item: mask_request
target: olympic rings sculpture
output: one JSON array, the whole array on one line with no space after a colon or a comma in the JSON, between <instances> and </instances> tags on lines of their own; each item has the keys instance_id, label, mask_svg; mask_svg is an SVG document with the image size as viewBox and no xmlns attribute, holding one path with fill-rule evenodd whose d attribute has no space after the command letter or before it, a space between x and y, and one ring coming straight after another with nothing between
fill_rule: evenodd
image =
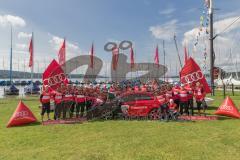
<instances>
[{"instance_id":1,"label":"olympic rings sculpture","mask_svg":"<svg viewBox=\"0 0 240 160\"><path fill-rule=\"evenodd\" d=\"M104 49L105 51L110 52L111 52L117 48L118 48L118 47L117 43L113 42L109 42L105 44ZM130 49L132 46L132 42L130 41L125 40L121 42L120 41L119 47L120 49L125 50Z\"/></svg>"}]
</instances>

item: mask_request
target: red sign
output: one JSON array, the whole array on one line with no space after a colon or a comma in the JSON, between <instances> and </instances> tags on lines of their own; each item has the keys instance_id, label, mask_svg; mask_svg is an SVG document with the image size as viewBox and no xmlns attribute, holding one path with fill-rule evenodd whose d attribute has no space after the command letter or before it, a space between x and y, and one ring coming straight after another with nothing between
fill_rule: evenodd
<instances>
[{"instance_id":1,"label":"red sign","mask_svg":"<svg viewBox=\"0 0 240 160\"><path fill-rule=\"evenodd\" d=\"M236 118L240 118L240 114L238 110L230 97L227 97L215 113L215 114L220 115L231 117Z\"/></svg>"},{"instance_id":2,"label":"red sign","mask_svg":"<svg viewBox=\"0 0 240 160\"><path fill-rule=\"evenodd\" d=\"M180 73L180 80L182 84L192 84L194 87L197 82L198 82L203 85L203 87L206 93L211 93L211 91L210 87L209 87L205 77L197 63L190 57L186 62Z\"/></svg>"},{"instance_id":3,"label":"red sign","mask_svg":"<svg viewBox=\"0 0 240 160\"><path fill-rule=\"evenodd\" d=\"M37 121L36 117L33 114L29 108L21 101L20 101L14 113L10 119L7 125L7 127L18 126L20 126L26 124L32 123Z\"/></svg>"}]
</instances>

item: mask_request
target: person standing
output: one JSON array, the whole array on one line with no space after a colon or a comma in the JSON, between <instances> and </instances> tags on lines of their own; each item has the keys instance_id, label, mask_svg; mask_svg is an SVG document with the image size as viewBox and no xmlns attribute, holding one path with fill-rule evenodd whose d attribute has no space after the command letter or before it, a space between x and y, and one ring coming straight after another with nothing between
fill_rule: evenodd
<instances>
[{"instance_id":1,"label":"person standing","mask_svg":"<svg viewBox=\"0 0 240 160\"><path fill-rule=\"evenodd\" d=\"M193 94L194 90L192 86L192 84L188 84L188 86L187 84L185 88L188 92L188 104L187 104L189 109L191 110L191 115L193 116L194 115L193 100Z\"/></svg>"},{"instance_id":2,"label":"person standing","mask_svg":"<svg viewBox=\"0 0 240 160\"><path fill-rule=\"evenodd\" d=\"M61 88L58 88L54 96L55 109L54 110L54 118L55 120L59 120L61 116L61 113L63 109L63 94L61 92Z\"/></svg>"},{"instance_id":3,"label":"person standing","mask_svg":"<svg viewBox=\"0 0 240 160\"><path fill-rule=\"evenodd\" d=\"M51 94L50 94L48 86L45 86L43 91L41 95L40 96L40 101L42 105L41 118L41 119L43 123L44 115L47 111L47 116L49 121L50 119L50 115L49 117L50 112L50 108Z\"/></svg>"},{"instance_id":4,"label":"person standing","mask_svg":"<svg viewBox=\"0 0 240 160\"><path fill-rule=\"evenodd\" d=\"M194 90L194 96L197 104L198 114L199 116L201 113L201 109L203 108L205 114L205 106L201 106L204 104L204 99L206 94L203 88L199 82L196 84L195 92Z\"/></svg>"},{"instance_id":5,"label":"person standing","mask_svg":"<svg viewBox=\"0 0 240 160\"><path fill-rule=\"evenodd\" d=\"M179 91L180 105L180 113L182 116L183 112L188 115L189 115L188 104L188 93L186 89L185 89L183 84L182 84Z\"/></svg>"},{"instance_id":6,"label":"person standing","mask_svg":"<svg viewBox=\"0 0 240 160\"><path fill-rule=\"evenodd\" d=\"M63 119L66 119L66 114L69 113L69 117L71 118L71 116L70 111L71 113L70 109L73 103L73 98L74 98L72 94L71 94L69 90L67 90L65 94L63 100L64 98L63 113Z\"/></svg>"},{"instance_id":7,"label":"person standing","mask_svg":"<svg viewBox=\"0 0 240 160\"><path fill-rule=\"evenodd\" d=\"M177 109L179 110L180 102L179 91L180 89L178 85L175 85L172 89L172 96L173 94L172 99L173 99L175 104L177 105Z\"/></svg>"},{"instance_id":8,"label":"person standing","mask_svg":"<svg viewBox=\"0 0 240 160\"><path fill-rule=\"evenodd\" d=\"M75 98L76 104L76 118L79 118L79 114L81 118L82 117L83 117L85 109L85 102L86 98L81 90L79 90L77 94L75 96L76 100Z\"/></svg>"}]
</instances>

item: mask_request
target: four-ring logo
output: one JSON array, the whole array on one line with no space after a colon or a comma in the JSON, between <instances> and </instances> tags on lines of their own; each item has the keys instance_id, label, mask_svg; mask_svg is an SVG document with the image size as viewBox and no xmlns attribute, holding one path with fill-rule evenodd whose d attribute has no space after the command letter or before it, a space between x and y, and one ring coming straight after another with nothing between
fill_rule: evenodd
<instances>
[{"instance_id":1,"label":"four-ring logo","mask_svg":"<svg viewBox=\"0 0 240 160\"><path fill-rule=\"evenodd\" d=\"M181 81L184 85L185 84L196 82L202 79L203 77L204 79L204 74L200 71L202 70L198 70L198 71L192 73L181 77Z\"/></svg>"},{"instance_id":2,"label":"four-ring logo","mask_svg":"<svg viewBox=\"0 0 240 160\"><path fill-rule=\"evenodd\" d=\"M233 108L232 107L227 105L224 105L220 107L220 110L223 110L228 112L232 112L233 110Z\"/></svg>"},{"instance_id":3,"label":"four-ring logo","mask_svg":"<svg viewBox=\"0 0 240 160\"><path fill-rule=\"evenodd\" d=\"M16 118L21 118L27 116L28 116L28 112L26 111L20 111L22 112L17 112L16 114Z\"/></svg>"},{"instance_id":4,"label":"four-ring logo","mask_svg":"<svg viewBox=\"0 0 240 160\"><path fill-rule=\"evenodd\" d=\"M64 82L66 79L66 77L64 73L59 73L61 74L54 75L46 79L44 79L43 83L44 85L53 86L60 83Z\"/></svg>"}]
</instances>

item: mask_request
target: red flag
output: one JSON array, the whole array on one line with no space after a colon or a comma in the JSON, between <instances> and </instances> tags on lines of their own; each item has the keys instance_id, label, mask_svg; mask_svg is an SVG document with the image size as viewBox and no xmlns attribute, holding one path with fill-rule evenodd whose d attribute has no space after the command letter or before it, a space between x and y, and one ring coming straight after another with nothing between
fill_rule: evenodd
<instances>
[{"instance_id":1,"label":"red flag","mask_svg":"<svg viewBox=\"0 0 240 160\"><path fill-rule=\"evenodd\" d=\"M159 67L159 54L158 45L156 48L154 60L155 64Z\"/></svg>"},{"instance_id":2,"label":"red flag","mask_svg":"<svg viewBox=\"0 0 240 160\"><path fill-rule=\"evenodd\" d=\"M215 114L220 115L227 116L235 118L240 118L240 114L234 103L230 97L227 97L215 113Z\"/></svg>"},{"instance_id":3,"label":"red flag","mask_svg":"<svg viewBox=\"0 0 240 160\"><path fill-rule=\"evenodd\" d=\"M32 67L33 65L33 36L32 36L29 46L29 51L30 55L29 62L29 67Z\"/></svg>"},{"instance_id":4,"label":"red flag","mask_svg":"<svg viewBox=\"0 0 240 160\"><path fill-rule=\"evenodd\" d=\"M197 63L190 57L186 62L180 73L180 80L182 84L189 84L191 83L194 87L197 82L198 82L203 85L204 88L206 93L211 93L211 91L210 87L209 87L205 77Z\"/></svg>"},{"instance_id":5,"label":"red flag","mask_svg":"<svg viewBox=\"0 0 240 160\"><path fill-rule=\"evenodd\" d=\"M7 127L18 126L20 126L26 124L32 123L37 121L36 117L33 114L29 108L21 101L20 101L15 111L9 121L7 125Z\"/></svg>"},{"instance_id":6,"label":"red flag","mask_svg":"<svg viewBox=\"0 0 240 160\"><path fill-rule=\"evenodd\" d=\"M112 55L112 64L113 70L116 70L117 69L119 54L119 49L117 46L114 50L113 48Z\"/></svg>"},{"instance_id":7,"label":"red flag","mask_svg":"<svg viewBox=\"0 0 240 160\"><path fill-rule=\"evenodd\" d=\"M185 64L187 62L188 58L188 54L186 46L184 46L184 52Z\"/></svg>"},{"instance_id":8,"label":"red flag","mask_svg":"<svg viewBox=\"0 0 240 160\"><path fill-rule=\"evenodd\" d=\"M65 42L66 44L65 40L65 38L63 42L63 43L59 51L58 56L59 61L59 65L63 65L65 63L66 59L66 46Z\"/></svg>"},{"instance_id":9,"label":"red flag","mask_svg":"<svg viewBox=\"0 0 240 160\"><path fill-rule=\"evenodd\" d=\"M130 61L131 65L131 68L134 68L134 52L132 47L131 46L130 53L130 59L131 63Z\"/></svg>"},{"instance_id":10,"label":"red flag","mask_svg":"<svg viewBox=\"0 0 240 160\"><path fill-rule=\"evenodd\" d=\"M93 43L91 48L90 55L90 67L93 68L94 64L93 58L94 54L94 45Z\"/></svg>"},{"instance_id":11,"label":"red flag","mask_svg":"<svg viewBox=\"0 0 240 160\"><path fill-rule=\"evenodd\" d=\"M44 72L42 78L43 76L43 84L44 86L48 85L51 90L55 90L61 86L61 84L65 84L65 86L68 82L68 80L61 66L58 64L56 60L53 60L49 65L45 71Z\"/></svg>"}]
</instances>

